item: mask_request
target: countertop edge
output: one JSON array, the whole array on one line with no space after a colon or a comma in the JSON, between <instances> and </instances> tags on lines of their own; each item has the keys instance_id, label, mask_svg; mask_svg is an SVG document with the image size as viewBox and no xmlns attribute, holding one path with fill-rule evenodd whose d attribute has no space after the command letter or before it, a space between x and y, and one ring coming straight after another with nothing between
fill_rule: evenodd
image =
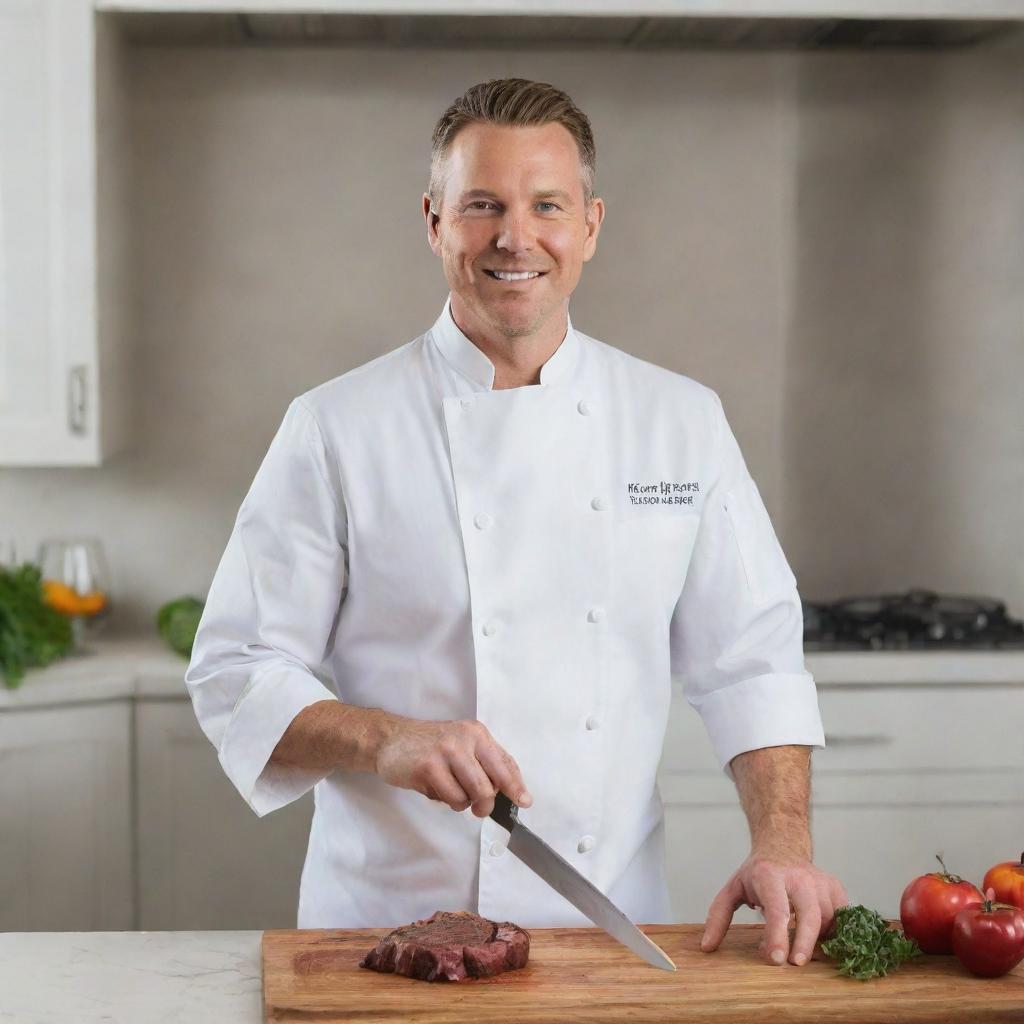
<instances>
[{"instance_id":1,"label":"countertop edge","mask_svg":"<svg viewBox=\"0 0 1024 1024\"><path fill-rule=\"evenodd\" d=\"M19 687L11 689L0 686L0 711L125 699L186 700L190 698L184 680L188 660L167 648L158 637L130 636L98 640L83 653L64 658L44 668L30 669ZM819 688L851 688L881 686L959 686L969 685L1024 686L1024 651L949 651L806 652L805 663Z\"/></svg>"}]
</instances>

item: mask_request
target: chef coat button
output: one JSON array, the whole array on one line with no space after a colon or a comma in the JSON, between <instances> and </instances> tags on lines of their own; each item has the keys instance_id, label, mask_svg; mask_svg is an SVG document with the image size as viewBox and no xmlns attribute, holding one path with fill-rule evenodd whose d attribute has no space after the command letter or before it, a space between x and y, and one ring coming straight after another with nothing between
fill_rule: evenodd
<instances>
[{"instance_id":1,"label":"chef coat button","mask_svg":"<svg viewBox=\"0 0 1024 1024\"><path fill-rule=\"evenodd\" d=\"M482 628L483 635L490 637L494 635L498 632L498 623L491 621L484 624Z\"/></svg>"},{"instance_id":2,"label":"chef coat button","mask_svg":"<svg viewBox=\"0 0 1024 1024\"><path fill-rule=\"evenodd\" d=\"M497 857L502 855L505 850L504 844L498 841L496 841L491 843L489 850L491 856Z\"/></svg>"},{"instance_id":3,"label":"chef coat button","mask_svg":"<svg viewBox=\"0 0 1024 1024\"><path fill-rule=\"evenodd\" d=\"M586 835L581 838L577 848L579 853L585 853L591 850L595 844L595 840L593 836Z\"/></svg>"},{"instance_id":4,"label":"chef coat button","mask_svg":"<svg viewBox=\"0 0 1024 1024\"><path fill-rule=\"evenodd\" d=\"M490 527L493 521L492 517L486 513L478 513L474 519L474 523L477 528L481 530L485 530Z\"/></svg>"},{"instance_id":5,"label":"chef coat button","mask_svg":"<svg viewBox=\"0 0 1024 1024\"><path fill-rule=\"evenodd\" d=\"M469 408L472 404L472 400L464 397L461 401L462 408Z\"/></svg>"},{"instance_id":6,"label":"chef coat button","mask_svg":"<svg viewBox=\"0 0 1024 1024\"><path fill-rule=\"evenodd\" d=\"M578 403L577 408L580 414L585 415L589 415L591 411L591 406L584 400L582 400Z\"/></svg>"},{"instance_id":7,"label":"chef coat button","mask_svg":"<svg viewBox=\"0 0 1024 1024\"><path fill-rule=\"evenodd\" d=\"M589 716L586 720L585 727L589 732L597 729L599 725L599 719L595 716Z\"/></svg>"},{"instance_id":8,"label":"chef coat button","mask_svg":"<svg viewBox=\"0 0 1024 1024\"><path fill-rule=\"evenodd\" d=\"M592 623L596 623L602 621L605 617L605 613L604 609L597 607L590 609L587 614L587 620Z\"/></svg>"},{"instance_id":9,"label":"chef coat button","mask_svg":"<svg viewBox=\"0 0 1024 1024\"><path fill-rule=\"evenodd\" d=\"M591 507L595 510L606 510L609 506L608 502L605 498L599 497L594 497L591 502Z\"/></svg>"}]
</instances>

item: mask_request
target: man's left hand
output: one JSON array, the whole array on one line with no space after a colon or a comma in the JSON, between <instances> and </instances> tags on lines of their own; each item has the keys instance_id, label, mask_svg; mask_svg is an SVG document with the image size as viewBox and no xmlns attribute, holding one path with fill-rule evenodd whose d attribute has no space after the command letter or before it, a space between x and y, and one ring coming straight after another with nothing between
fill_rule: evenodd
<instances>
[{"instance_id":1,"label":"man's left hand","mask_svg":"<svg viewBox=\"0 0 1024 1024\"><path fill-rule=\"evenodd\" d=\"M788 961L800 967L810 959L819 936L827 937L833 927L835 909L848 904L848 897L839 879L819 869L806 858L781 850L753 851L713 900L709 910L700 949L708 953L716 949L729 929L735 909L743 905L761 910L766 922L760 950L766 961L778 965ZM790 949L789 928L792 916L796 920L794 940Z\"/></svg>"}]
</instances>

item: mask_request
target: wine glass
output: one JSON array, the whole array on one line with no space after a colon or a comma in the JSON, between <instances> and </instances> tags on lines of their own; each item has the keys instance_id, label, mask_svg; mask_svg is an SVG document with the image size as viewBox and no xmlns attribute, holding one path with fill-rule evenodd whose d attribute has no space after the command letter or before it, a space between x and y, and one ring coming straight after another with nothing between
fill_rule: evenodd
<instances>
[{"instance_id":1,"label":"wine glass","mask_svg":"<svg viewBox=\"0 0 1024 1024\"><path fill-rule=\"evenodd\" d=\"M38 560L45 598L49 605L70 619L74 644L74 653L87 653L84 643L86 639L93 637L105 626L110 614L110 575L101 542L95 538L48 538L41 543Z\"/></svg>"}]
</instances>

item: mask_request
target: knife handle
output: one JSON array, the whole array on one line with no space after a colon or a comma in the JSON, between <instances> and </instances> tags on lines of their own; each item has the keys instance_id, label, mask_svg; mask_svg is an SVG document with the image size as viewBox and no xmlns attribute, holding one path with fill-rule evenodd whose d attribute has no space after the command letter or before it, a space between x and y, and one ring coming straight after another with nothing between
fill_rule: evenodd
<instances>
[{"instance_id":1,"label":"knife handle","mask_svg":"<svg viewBox=\"0 0 1024 1024\"><path fill-rule=\"evenodd\" d=\"M497 792L495 802L490 817L511 833L518 820L518 808L503 792Z\"/></svg>"}]
</instances>

